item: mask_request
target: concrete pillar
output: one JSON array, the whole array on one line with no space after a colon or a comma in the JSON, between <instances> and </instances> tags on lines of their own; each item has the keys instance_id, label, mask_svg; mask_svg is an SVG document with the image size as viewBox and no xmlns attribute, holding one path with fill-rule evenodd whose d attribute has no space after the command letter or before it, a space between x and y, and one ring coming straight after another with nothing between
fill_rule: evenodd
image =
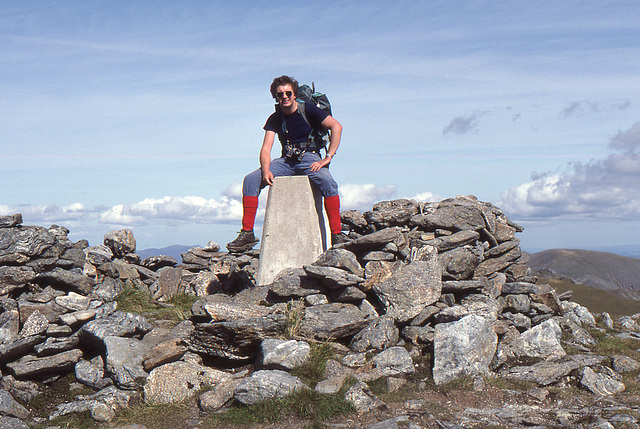
<instances>
[{"instance_id":1,"label":"concrete pillar","mask_svg":"<svg viewBox=\"0 0 640 429\"><path fill-rule=\"evenodd\" d=\"M297 268L313 263L318 257L322 253L330 247L330 230L327 218L324 213L322 196L312 184L306 175L300 176L276 177L273 184L269 188L260 249L260 258L256 281L258 285L266 285L272 283L276 275L285 268Z\"/></svg>"}]
</instances>

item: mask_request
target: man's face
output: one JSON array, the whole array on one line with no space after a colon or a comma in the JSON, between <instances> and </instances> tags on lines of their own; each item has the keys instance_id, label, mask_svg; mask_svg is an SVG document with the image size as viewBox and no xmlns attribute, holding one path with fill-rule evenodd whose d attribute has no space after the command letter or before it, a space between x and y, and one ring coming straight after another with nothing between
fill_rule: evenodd
<instances>
[{"instance_id":1,"label":"man's face","mask_svg":"<svg viewBox=\"0 0 640 429\"><path fill-rule=\"evenodd\" d=\"M285 107L291 106L293 104L296 97L293 92L292 88L290 84L282 85L276 88L276 99L280 105L280 106Z\"/></svg>"}]
</instances>

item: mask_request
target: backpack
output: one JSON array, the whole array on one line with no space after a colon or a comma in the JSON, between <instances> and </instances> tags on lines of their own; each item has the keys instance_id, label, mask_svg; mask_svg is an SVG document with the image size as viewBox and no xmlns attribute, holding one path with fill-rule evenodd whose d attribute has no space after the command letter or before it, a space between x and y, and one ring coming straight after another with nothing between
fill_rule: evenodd
<instances>
[{"instance_id":1,"label":"backpack","mask_svg":"<svg viewBox=\"0 0 640 429\"><path fill-rule=\"evenodd\" d=\"M310 103L315 105L329 115L332 115L331 106L328 98L325 93L316 92L314 83L312 81L312 86L304 84L299 86L296 100L298 101L298 110L308 125L312 128L307 145L307 146L302 149L312 148L319 151L322 149L326 149L330 142L328 130L323 128L315 129L310 123L306 115L305 104Z\"/></svg>"}]
</instances>

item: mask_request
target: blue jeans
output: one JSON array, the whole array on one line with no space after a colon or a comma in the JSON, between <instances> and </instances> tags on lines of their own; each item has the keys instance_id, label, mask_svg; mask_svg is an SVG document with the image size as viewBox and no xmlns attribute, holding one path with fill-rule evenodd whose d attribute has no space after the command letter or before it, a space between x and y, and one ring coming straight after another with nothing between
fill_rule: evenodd
<instances>
[{"instance_id":1,"label":"blue jeans","mask_svg":"<svg viewBox=\"0 0 640 429\"><path fill-rule=\"evenodd\" d=\"M303 175L307 175L311 181L319 190L323 197L329 197L338 195L338 185L331 175L328 167L324 167L316 172L312 172L310 168L311 164L321 160L320 155L314 152L308 152L303 155L303 159L299 161L289 158L284 157L273 159L270 165L270 170L275 177L284 176ZM261 170L258 169L245 176L243 183L243 196L258 196L260 192L267 184L263 182Z\"/></svg>"}]
</instances>

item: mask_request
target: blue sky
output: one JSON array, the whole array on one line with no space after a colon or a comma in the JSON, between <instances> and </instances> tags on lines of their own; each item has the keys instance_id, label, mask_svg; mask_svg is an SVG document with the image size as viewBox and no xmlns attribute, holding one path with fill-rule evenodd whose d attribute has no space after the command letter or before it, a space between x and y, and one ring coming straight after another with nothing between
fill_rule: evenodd
<instances>
[{"instance_id":1,"label":"blue sky","mask_svg":"<svg viewBox=\"0 0 640 429\"><path fill-rule=\"evenodd\" d=\"M640 3L633 1L360 1L291 2L253 1L74 1L4 1L0 16L0 215L21 212L27 225L64 225L73 239L87 238L93 246L111 229L132 228L140 249L178 244L190 245L231 241L241 226L240 186L243 176L256 168L263 124L274 107L268 89L273 77L288 73L303 83L312 83L329 95L335 116L344 126L342 144L330 168L339 185L344 209L368 210L377 201L406 197L428 202L468 194L501 207L510 219L524 226L522 248L531 251L562 247L576 248L636 244L640 241L640 78Z\"/></svg>"}]
</instances>

